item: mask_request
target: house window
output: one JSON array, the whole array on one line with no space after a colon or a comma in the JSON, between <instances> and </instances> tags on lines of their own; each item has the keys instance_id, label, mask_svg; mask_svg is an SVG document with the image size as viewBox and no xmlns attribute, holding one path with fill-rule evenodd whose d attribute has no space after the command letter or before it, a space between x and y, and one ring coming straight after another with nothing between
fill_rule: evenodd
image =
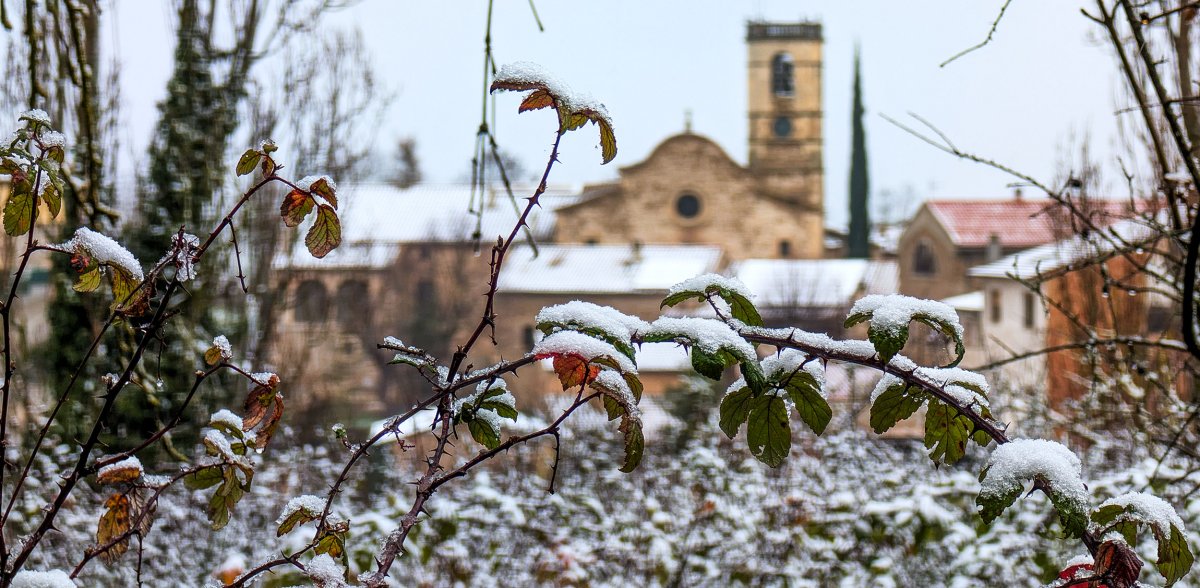
<instances>
[{"instance_id":1,"label":"house window","mask_svg":"<svg viewBox=\"0 0 1200 588\"><path fill-rule=\"evenodd\" d=\"M701 208L701 203L699 198L692 194L685 193L678 198L676 202L676 208L677 212L681 217L690 219L699 215Z\"/></svg>"},{"instance_id":2,"label":"house window","mask_svg":"<svg viewBox=\"0 0 1200 588\"><path fill-rule=\"evenodd\" d=\"M779 256L782 258L787 258L791 257L791 244L789 240L781 240L779 243Z\"/></svg>"},{"instance_id":3,"label":"house window","mask_svg":"<svg viewBox=\"0 0 1200 588\"><path fill-rule=\"evenodd\" d=\"M784 97L790 97L794 95L794 61L790 54L783 52L775 55L772 60L772 90L775 96Z\"/></svg>"},{"instance_id":4,"label":"house window","mask_svg":"<svg viewBox=\"0 0 1200 588\"><path fill-rule=\"evenodd\" d=\"M526 349L532 349L536 343L535 328L531 325L526 325L523 330L523 342Z\"/></svg>"},{"instance_id":5,"label":"house window","mask_svg":"<svg viewBox=\"0 0 1200 588\"><path fill-rule=\"evenodd\" d=\"M326 290L323 284L316 280L305 280L298 285L296 292L296 301L294 307L295 320L302 322L316 323L325 321L328 304L328 298Z\"/></svg>"},{"instance_id":6,"label":"house window","mask_svg":"<svg viewBox=\"0 0 1200 588\"><path fill-rule=\"evenodd\" d=\"M990 318L991 322L996 323L1000 322L1002 317L1001 296L1000 290L990 290Z\"/></svg>"},{"instance_id":7,"label":"house window","mask_svg":"<svg viewBox=\"0 0 1200 588\"><path fill-rule=\"evenodd\" d=\"M1033 293L1025 293L1023 299L1023 322L1026 329L1033 329L1035 325L1035 310L1036 306L1035 301L1035 297Z\"/></svg>"},{"instance_id":8,"label":"house window","mask_svg":"<svg viewBox=\"0 0 1200 588\"><path fill-rule=\"evenodd\" d=\"M369 313L370 305L368 297L368 288L365 282L358 280L347 280L339 286L336 299L336 316L339 322L351 330L360 330L369 324Z\"/></svg>"},{"instance_id":9,"label":"house window","mask_svg":"<svg viewBox=\"0 0 1200 588\"><path fill-rule=\"evenodd\" d=\"M931 247L925 242L919 242L916 247L913 253L912 264L913 270L916 274L930 276L935 274L937 270L936 264L936 260Z\"/></svg>"}]
</instances>

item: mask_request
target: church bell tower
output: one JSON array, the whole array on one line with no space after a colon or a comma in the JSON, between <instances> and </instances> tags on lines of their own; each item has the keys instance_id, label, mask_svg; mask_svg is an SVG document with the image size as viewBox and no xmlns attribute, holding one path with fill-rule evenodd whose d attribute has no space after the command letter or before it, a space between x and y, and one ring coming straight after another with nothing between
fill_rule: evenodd
<instances>
[{"instance_id":1,"label":"church bell tower","mask_svg":"<svg viewBox=\"0 0 1200 588\"><path fill-rule=\"evenodd\" d=\"M759 192L793 203L806 210L820 214L823 210L822 109L821 93L822 27L819 23L781 23L751 22L747 24L748 74L749 167L759 184Z\"/></svg>"}]
</instances>

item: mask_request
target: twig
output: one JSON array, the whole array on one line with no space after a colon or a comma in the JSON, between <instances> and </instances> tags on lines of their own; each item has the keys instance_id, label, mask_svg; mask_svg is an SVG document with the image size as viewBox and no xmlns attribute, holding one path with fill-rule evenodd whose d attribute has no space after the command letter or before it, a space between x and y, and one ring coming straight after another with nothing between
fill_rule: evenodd
<instances>
[{"instance_id":1,"label":"twig","mask_svg":"<svg viewBox=\"0 0 1200 588\"><path fill-rule=\"evenodd\" d=\"M941 63L939 67L944 67L950 63L967 54L982 48L992 41L993 36L1011 1L1012 0L1006 0L1000 9L999 13L993 22L989 31L983 41L975 45L963 50Z\"/></svg>"}]
</instances>

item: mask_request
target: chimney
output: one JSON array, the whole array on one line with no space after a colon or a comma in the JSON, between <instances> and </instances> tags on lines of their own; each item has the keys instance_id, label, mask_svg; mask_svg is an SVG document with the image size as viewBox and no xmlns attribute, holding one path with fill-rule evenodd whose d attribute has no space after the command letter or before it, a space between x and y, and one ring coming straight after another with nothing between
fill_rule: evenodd
<instances>
[{"instance_id":1,"label":"chimney","mask_svg":"<svg viewBox=\"0 0 1200 588\"><path fill-rule=\"evenodd\" d=\"M1021 188L1018 187L1014 189L1013 195L1013 199L1018 202L1022 201L1023 196Z\"/></svg>"},{"instance_id":2,"label":"chimney","mask_svg":"<svg viewBox=\"0 0 1200 588\"><path fill-rule=\"evenodd\" d=\"M989 237L985 255L986 262L992 262L1002 258L1002 246L1000 238L998 234L992 232ZM1017 193L1019 197L1019 189Z\"/></svg>"}]
</instances>

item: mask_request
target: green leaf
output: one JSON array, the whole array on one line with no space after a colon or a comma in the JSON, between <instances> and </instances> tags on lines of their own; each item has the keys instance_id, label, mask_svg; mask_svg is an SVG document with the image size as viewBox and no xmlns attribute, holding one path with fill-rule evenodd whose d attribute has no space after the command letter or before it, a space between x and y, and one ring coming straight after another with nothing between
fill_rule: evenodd
<instances>
[{"instance_id":1,"label":"green leaf","mask_svg":"<svg viewBox=\"0 0 1200 588\"><path fill-rule=\"evenodd\" d=\"M629 473L635 470L641 462L644 451L644 437L640 420L632 418L629 414L625 414L619 430L624 434L625 458L620 471Z\"/></svg>"},{"instance_id":2,"label":"green leaf","mask_svg":"<svg viewBox=\"0 0 1200 588\"><path fill-rule=\"evenodd\" d=\"M84 293L94 291L100 286L102 275L98 265L78 275L77 281L72 285L75 291Z\"/></svg>"},{"instance_id":3,"label":"green leaf","mask_svg":"<svg viewBox=\"0 0 1200 588\"><path fill-rule=\"evenodd\" d=\"M754 305L745 297L737 293L723 289L717 290L722 297L730 304L732 317L744 323L749 326L764 326L761 316Z\"/></svg>"},{"instance_id":4,"label":"green leaf","mask_svg":"<svg viewBox=\"0 0 1200 588\"><path fill-rule=\"evenodd\" d=\"M1007 508L1012 505L1022 492L1023 489L1021 485L1015 485L1007 490L1004 494L996 495L985 495L981 493L975 501L980 508L980 515L984 522L988 524L992 522ZM985 468L981 473L981 480L985 478L988 470Z\"/></svg>"},{"instance_id":5,"label":"green leaf","mask_svg":"<svg viewBox=\"0 0 1200 588\"><path fill-rule=\"evenodd\" d=\"M609 421L615 420L626 414L625 408L614 397L607 395L602 395L602 401Z\"/></svg>"},{"instance_id":6,"label":"green leaf","mask_svg":"<svg viewBox=\"0 0 1200 588\"><path fill-rule=\"evenodd\" d=\"M224 470L224 481L218 488L209 501L208 514L212 529L219 530L228 524L233 508L245 493L242 485L238 483L233 467L228 467Z\"/></svg>"},{"instance_id":7,"label":"green leaf","mask_svg":"<svg viewBox=\"0 0 1200 588\"><path fill-rule=\"evenodd\" d=\"M660 305L660 309L666 307L673 307L682 302L692 299L699 301L704 301L705 297L703 293L692 291L682 291L670 295L665 298Z\"/></svg>"},{"instance_id":8,"label":"green leaf","mask_svg":"<svg viewBox=\"0 0 1200 588\"><path fill-rule=\"evenodd\" d=\"M468 428L474 440L489 449L495 449L500 443L500 431L492 426L491 422L485 419L475 417L468 421Z\"/></svg>"},{"instance_id":9,"label":"green leaf","mask_svg":"<svg viewBox=\"0 0 1200 588\"><path fill-rule=\"evenodd\" d=\"M867 312L860 312L849 315L844 322L844 328L849 328L854 326L867 320L871 317L871 313Z\"/></svg>"},{"instance_id":10,"label":"green leaf","mask_svg":"<svg viewBox=\"0 0 1200 588\"><path fill-rule=\"evenodd\" d=\"M341 241L341 231L340 222L333 208L324 204L318 205L316 221L306 234L305 245L313 256L317 258L322 258L339 245Z\"/></svg>"},{"instance_id":11,"label":"green leaf","mask_svg":"<svg viewBox=\"0 0 1200 588\"><path fill-rule=\"evenodd\" d=\"M965 348L962 340L958 333L950 323L923 313L918 313L913 316L913 320L918 321L941 333L955 342L955 350L956 358L944 367L953 367L959 364L965 355Z\"/></svg>"},{"instance_id":12,"label":"green leaf","mask_svg":"<svg viewBox=\"0 0 1200 588\"><path fill-rule=\"evenodd\" d=\"M904 325L897 328L878 328L872 323L868 328L868 338L875 348L882 362L886 364L903 348L907 341L909 333L908 325Z\"/></svg>"},{"instance_id":13,"label":"green leaf","mask_svg":"<svg viewBox=\"0 0 1200 588\"><path fill-rule=\"evenodd\" d=\"M992 437L985 431L981 429L976 429L972 435L972 440L976 442L980 447L985 447L993 441Z\"/></svg>"},{"instance_id":14,"label":"green leaf","mask_svg":"<svg viewBox=\"0 0 1200 588\"><path fill-rule=\"evenodd\" d=\"M1172 585L1189 572L1194 562L1194 557L1188 545L1185 535L1175 525L1171 525L1169 538L1159 534L1157 527L1155 527L1158 546L1156 566L1159 571L1167 580L1167 586Z\"/></svg>"},{"instance_id":15,"label":"green leaf","mask_svg":"<svg viewBox=\"0 0 1200 588\"><path fill-rule=\"evenodd\" d=\"M893 427L896 423L909 417L919 409L927 398L926 394L917 390L906 389L906 384L898 383L889 387L877 397L870 410L870 424L874 433L881 434Z\"/></svg>"},{"instance_id":16,"label":"green leaf","mask_svg":"<svg viewBox=\"0 0 1200 588\"><path fill-rule=\"evenodd\" d=\"M222 469L218 467L211 467L199 470L184 477L184 482L186 487L193 490L205 489L220 483L223 479Z\"/></svg>"},{"instance_id":17,"label":"green leaf","mask_svg":"<svg viewBox=\"0 0 1200 588\"><path fill-rule=\"evenodd\" d=\"M761 461L771 467L779 467L790 453L791 435L786 406L783 398L774 394L765 394L752 400L748 421L748 431L747 438L750 452Z\"/></svg>"},{"instance_id":18,"label":"green leaf","mask_svg":"<svg viewBox=\"0 0 1200 588\"><path fill-rule=\"evenodd\" d=\"M61 188L57 183L51 181L42 192L42 199L46 202L47 208L51 218L57 218L61 210L62 199Z\"/></svg>"},{"instance_id":19,"label":"green leaf","mask_svg":"<svg viewBox=\"0 0 1200 588\"><path fill-rule=\"evenodd\" d=\"M690 356L692 365L696 372L704 376L714 380L720 380L726 365L718 353L716 354L706 352L698 347L693 346Z\"/></svg>"},{"instance_id":20,"label":"green leaf","mask_svg":"<svg viewBox=\"0 0 1200 588\"><path fill-rule=\"evenodd\" d=\"M640 402L644 389L644 387L637 374L631 373L622 373L622 376L629 387L634 398L635 402Z\"/></svg>"},{"instance_id":21,"label":"green leaf","mask_svg":"<svg viewBox=\"0 0 1200 588\"><path fill-rule=\"evenodd\" d=\"M124 270L113 266L109 266L110 279L112 284L113 299L113 309L118 308L132 301L131 296L140 284L135 277L131 276Z\"/></svg>"},{"instance_id":22,"label":"green leaf","mask_svg":"<svg viewBox=\"0 0 1200 588\"><path fill-rule=\"evenodd\" d=\"M806 423L814 433L818 435L822 434L832 417L832 411L827 401L820 393L820 386L811 374L802 370L790 377L784 384L784 388L789 395L802 421Z\"/></svg>"},{"instance_id":23,"label":"green leaf","mask_svg":"<svg viewBox=\"0 0 1200 588\"><path fill-rule=\"evenodd\" d=\"M11 236L25 235L32 228L32 217L35 201L31 192L27 190L21 190L15 185L3 210L3 221L5 232Z\"/></svg>"},{"instance_id":24,"label":"green leaf","mask_svg":"<svg viewBox=\"0 0 1200 588\"><path fill-rule=\"evenodd\" d=\"M722 431L731 439L736 436L741 425L747 421L754 396L752 390L746 386L726 395L721 401L719 411L720 418L719 425Z\"/></svg>"},{"instance_id":25,"label":"green leaf","mask_svg":"<svg viewBox=\"0 0 1200 588\"><path fill-rule=\"evenodd\" d=\"M1086 510L1086 505L1082 504L1077 500L1068 496L1051 485L1047 484L1050 488L1049 499L1056 509L1063 528L1070 537L1081 537L1087 529L1088 519L1088 514Z\"/></svg>"},{"instance_id":26,"label":"green leaf","mask_svg":"<svg viewBox=\"0 0 1200 588\"><path fill-rule=\"evenodd\" d=\"M760 364L754 360L746 360L741 363L741 371L744 379L751 390L758 394L764 392L768 387L767 378L763 372Z\"/></svg>"},{"instance_id":27,"label":"green leaf","mask_svg":"<svg viewBox=\"0 0 1200 588\"><path fill-rule=\"evenodd\" d=\"M936 401L931 401L926 416L925 438L924 442L926 447L930 449L930 458L936 463L940 462L949 465L955 463L965 455L966 443L972 427L971 421L966 417L961 415L953 408L943 403Z\"/></svg>"},{"instance_id":28,"label":"green leaf","mask_svg":"<svg viewBox=\"0 0 1200 588\"><path fill-rule=\"evenodd\" d=\"M236 167L236 172L237 176L243 176L252 172L258 164L261 157L261 153L253 149L249 149L240 157Z\"/></svg>"}]
</instances>

